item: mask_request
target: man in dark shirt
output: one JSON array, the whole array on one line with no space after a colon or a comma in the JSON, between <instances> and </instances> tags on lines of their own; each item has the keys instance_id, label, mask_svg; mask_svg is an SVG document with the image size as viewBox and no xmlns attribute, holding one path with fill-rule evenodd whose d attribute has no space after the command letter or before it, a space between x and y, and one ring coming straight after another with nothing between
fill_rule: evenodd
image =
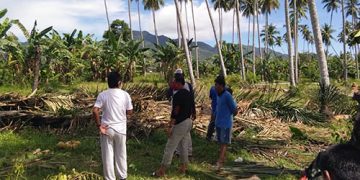
<instances>
[{"instance_id":1,"label":"man in dark shirt","mask_svg":"<svg viewBox=\"0 0 360 180\"><path fill-rule=\"evenodd\" d=\"M171 120L169 126L167 130L168 134L168 139L167 143L165 147L163 158L161 163L161 167L153 174L156 176L164 176L166 168L170 166L176 148L180 143L180 153L181 165L179 169L180 173L185 173L189 161L188 158L188 143L190 136L188 136L192 127L192 121L190 117L193 115L194 100L190 92L184 88L185 81L183 77L176 77L174 83L174 88L179 91L173 96L173 107L171 115Z\"/></svg>"}]
</instances>

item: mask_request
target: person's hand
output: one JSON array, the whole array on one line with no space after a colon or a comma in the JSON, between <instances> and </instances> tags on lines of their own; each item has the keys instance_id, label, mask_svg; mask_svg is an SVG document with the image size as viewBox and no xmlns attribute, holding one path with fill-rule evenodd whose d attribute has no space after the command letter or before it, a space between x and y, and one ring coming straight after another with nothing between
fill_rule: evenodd
<instances>
[{"instance_id":1,"label":"person's hand","mask_svg":"<svg viewBox=\"0 0 360 180\"><path fill-rule=\"evenodd\" d=\"M99 131L101 135L107 135L106 132L108 128L108 126L102 125L99 126Z\"/></svg>"},{"instance_id":2,"label":"person's hand","mask_svg":"<svg viewBox=\"0 0 360 180\"><path fill-rule=\"evenodd\" d=\"M172 134L173 127L168 127L167 131L167 135L169 139L170 138Z\"/></svg>"},{"instance_id":3,"label":"person's hand","mask_svg":"<svg viewBox=\"0 0 360 180\"><path fill-rule=\"evenodd\" d=\"M196 120L196 115L194 114L191 116L192 120Z\"/></svg>"}]
</instances>

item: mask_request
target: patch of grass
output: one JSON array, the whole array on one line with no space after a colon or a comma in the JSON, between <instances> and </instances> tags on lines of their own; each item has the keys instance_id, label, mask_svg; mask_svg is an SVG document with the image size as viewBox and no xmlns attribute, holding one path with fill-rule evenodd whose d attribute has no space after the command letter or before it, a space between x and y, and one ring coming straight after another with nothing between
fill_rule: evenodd
<instances>
[{"instance_id":1,"label":"patch of grass","mask_svg":"<svg viewBox=\"0 0 360 180\"><path fill-rule=\"evenodd\" d=\"M159 73L150 73L146 74L146 76L138 76L134 77L134 78L133 82L136 83L150 83L155 85L163 83L167 84L165 83L167 83L163 76Z\"/></svg>"},{"instance_id":2,"label":"patch of grass","mask_svg":"<svg viewBox=\"0 0 360 180\"><path fill-rule=\"evenodd\" d=\"M0 178L4 177L15 177L15 172L19 172L19 166L23 168L20 175L28 179L49 179L64 176L84 176L95 177L102 174L101 155L97 133L96 129L92 127L76 133L64 135L65 134L58 135L51 131L41 130L30 128L15 132L8 131L0 133L0 156L2 156L0 170ZM164 149L167 139L163 131L154 131L149 138L138 141L134 139L128 139L127 145L128 155L128 171L130 180L147 179L155 179L150 176L160 165ZM212 165L217 161L219 146L214 142L208 142L203 138L193 133L193 147L194 157L191 161L188 172L185 176L181 175L176 171L180 163L179 158L174 157L173 162L167 173L167 177L173 179L221 179L225 177L217 175L212 169ZM236 158L241 157L246 161L250 162L263 161L256 158L252 153L240 148L240 144L234 143L229 150L226 166L231 166L233 162ZM77 140L81 142L80 147L73 149L60 149L55 145L60 141L67 141L70 140ZM50 150L48 154L34 154L35 149ZM40 161L32 164L36 159L40 159ZM2 169L7 169L4 173L1 174ZM282 178L288 176L278 176ZM225 176L230 178L230 175Z\"/></svg>"},{"instance_id":3,"label":"patch of grass","mask_svg":"<svg viewBox=\"0 0 360 180\"><path fill-rule=\"evenodd\" d=\"M26 87L19 85L3 85L1 86L0 87L0 95L7 93L17 93L24 96L29 95L31 92L31 87L29 86L24 86Z\"/></svg>"}]
</instances>

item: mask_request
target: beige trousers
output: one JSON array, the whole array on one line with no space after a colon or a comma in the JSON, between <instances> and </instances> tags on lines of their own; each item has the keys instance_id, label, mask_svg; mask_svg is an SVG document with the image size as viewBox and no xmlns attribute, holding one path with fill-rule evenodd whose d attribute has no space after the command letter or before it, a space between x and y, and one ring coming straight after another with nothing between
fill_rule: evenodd
<instances>
[{"instance_id":1,"label":"beige trousers","mask_svg":"<svg viewBox=\"0 0 360 180\"><path fill-rule=\"evenodd\" d=\"M180 155L181 163L188 164L189 160L188 159L188 145L191 138L189 134L192 128L192 120L189 118L178 124L173 127L173 130L171 135L168 139L167 143L165 147L164 153L162 161L162 165L166 166L166 167L170 166L175 151L178 145L180 145L179 152L180 150Z\"/></svg>"}]
</instances>

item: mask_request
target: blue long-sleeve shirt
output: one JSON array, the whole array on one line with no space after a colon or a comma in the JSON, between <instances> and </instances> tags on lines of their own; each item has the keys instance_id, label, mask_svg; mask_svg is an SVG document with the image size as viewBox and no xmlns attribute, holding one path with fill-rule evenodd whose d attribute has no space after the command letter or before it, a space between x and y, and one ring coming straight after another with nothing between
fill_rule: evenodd
<instances>
[{"instance_id":1,"label":"blue long-sleeve shirt","mask_svg":"<svg viewBox=\"0 0 360 180\"><path fill-rule=\"evenodd\" d=\"M215 125L216 127L225 128L230 128L232 127L233 115L237 107L237 106L232 96L228 91L224 91L223 93L217 96L216 115Z\"/></svg>"}]
</instances>

